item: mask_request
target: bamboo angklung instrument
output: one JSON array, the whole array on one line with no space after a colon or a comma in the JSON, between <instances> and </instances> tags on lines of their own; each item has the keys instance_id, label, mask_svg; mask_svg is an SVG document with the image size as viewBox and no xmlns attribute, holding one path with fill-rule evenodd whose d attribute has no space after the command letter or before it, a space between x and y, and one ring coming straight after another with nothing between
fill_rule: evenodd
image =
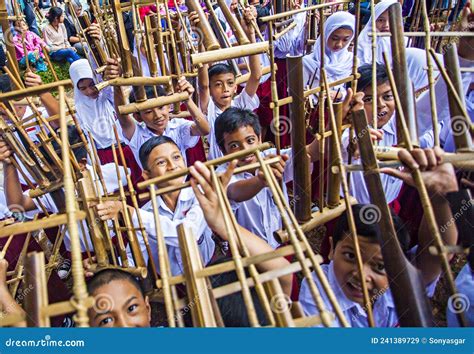
<instances>
[{"instance_id":1,"label":"bamboo angklung instrument","mask_svg":"<svg viewBox=\"0 0 474 354\"><path fill-rule=\"evenodd\" d=\"M212 51L220 48L219 42L215 36L213 31L202 8L197 0L186 0L185 3L187 8L189 12L196 12L199 18L199 22L198 27L199 31L199 35L207 51Z\"/></svg>"},{"instance_id":2,"label":"bamboo angklung instrument","mask_svg":"<svg viewBox=\"0 0 474 354\"><path fill-rule=\"evenodd\" d=\"M217 3L221 10L224 16L239 44L240 45L250 44L250 41L247 36L241 25L234 15L231 13L230 9L225 1L226 0L217 0Z\"/></svg>"},{"instance_id":3,"label":"bamboo angklung instrument","mask_svg":"<svg viewBox=\"0 0 474 354\"><path fill-rule=\"evenodd\" d=\"M122 61L121 64L123 70L123 74L125 78L133 77L132 58L132 52L127 38L125 25L122 14L122 10L120 0L113 0L110 5L113 12L115 22L116 26L116 32L119 44L120 57Z\"/></svg>"},{"instance_id":4,"label":"bamboo angklung instrument","mask_svg":"<svg viewBox=\"0 0 474 354\"><path fill-rule=\"evenodd\" d=\"M430 232L433 237L435 246L438 250L442 266L445 273L451 294L455 294L456 292L453 275L451 271L440 233L429 197L419 169L412 170L412 175L419 193L424 212L424 216L426 220ZM387 72L394 96L397 109L397 122L401 127L403 135L404 143L408 151L412 151L414 147L410 139L410 135L402 109L397 87L392 73L390 67L386 53L384 53L384 57L387 67ZM467 324L464 316L464 311L457 314L459 322L464 326Z\"/></svg>"},{"instance_id":5,"label":"bamboo angklung instrument","mask_svg":"<svg viewBox=\"0 0 474 354\"><path fill-rule=\"evenodd\" d=\"M6 0L0 0L0 25L1 25L7 51L10 54L11 58L16 58L16 51L13 43L13 37L8 18L8 14L6 4ZM18 61L14 60L8 60L7 64L11 71L18 71L19 69L18 65ZM16 3L16 1L13 2Z\"/></svg>"},{"instance_id":6,"label":"bamboo angklung instrument","mask_svg":"<svg viewBox=\"0 0 474 354\"><path fill-rule=\"evenodd\" d=\"M90 49L93 54L99 68L106 65L107 54L104 49L99 39L93 38L85 31L85 38L90 47ZM85 12L84 14L78 17L80 25L83 31L83 32L90 27L91 23L88 14Z\"/></svg>"},{"instance_id":7,"label":"bamboo angklung instrument","mask_svg":"<svg viewBox=\"0 0 474 354\"><path fill-rule=\"evenodd\" d=\"M25 299L25 311L28 315L26 317L28 327L50 327L50 323L49 316L45 315L44 310L48 303L47 282L45 275L45 259L43 253L34 252L27 255L26 258L25 266L28 271L25 274L25 286L28 288L37 289L36 293L27 292Z\"/></svg>"}]
</instances>

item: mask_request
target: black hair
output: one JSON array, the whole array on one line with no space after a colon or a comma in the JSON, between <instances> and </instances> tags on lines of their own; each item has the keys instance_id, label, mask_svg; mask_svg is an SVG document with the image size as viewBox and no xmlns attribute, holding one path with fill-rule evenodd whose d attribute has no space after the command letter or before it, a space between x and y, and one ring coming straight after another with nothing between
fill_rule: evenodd
<instances>
[{"instance_id":1,"label":"black hair","mask_svg":"<svg viewBox=\"0 0 474 354\"><path fill-rule=\"evenodd\" d=\"M68 125L67 127L68 131L68 135L69 143L72 148L73 153L77 161L79 162L82 160L87 158L87 151L86 147L82 144L82 140L77 129L74 125ZM52 139L51 145L54 150L61 159L62 153L61 147L56 140ZM48 154L43 146L39 146L39 149L49 164L53 164L54 163L52 159ZM59 136L59 129L57 133ZM80 146L74 146L80 144Z\"/></svg>"},{"instance_id":2,"label":"black hair","mask_svg":"<svg viewBox=\"0 0 474 354\"><path fill-rule=\"evenodd\" d=\"M213 65L209 68L208 73L209 80L214 76L222 74L227 74L229 73L234 75L234 78L236 74L231 66L227 64L223 63L219 63Z\"/></svg>"},{"instance_id":3,"label":"black hair","mask_svg":"<svg viewBox=\"0 0 474 354\"><path fill-rule=\"evenodd\" d=\"M241 127L247 126L251 126L258 137L261 132L261 127L258 116L250 110L246 110L234 107L231 107L226 110L216 119L215 124L215 130L214 132L219 146L223 153L225 153L224 138L224 133L231 133L235 131Z\"/></svg>"},{"instance_id":4,"label":"black hair","mask_svg":"<svg viewBox=\"0 0 474 354\"><path fill-rule=\"evenodd\" d=\"M380 211L375 205L369 204L354 204L352 208L357 234L360 236L368 238L374 242L378 242L381 238L381 230L377 219L380 218ZM410 242L410 236L402 220L392 211L391 213L398 240L404 253L408 251ZM347 212L340 216L333 236L333 247L335 248L337 243L343 239L348 234L350 234Z\"/></svg>"},{"instance_id":5,"label":"black hair","mask_svg":"<svg viewBox=\"0 0 474 354\"><path fill-rule=\"evenodd\" d=\"M360 76L357 82L357 91L359 92L364 90L368 87L371 87L372 83L372 64L366 64L358 67L358 73ZM377 85L381 85L389 81L386 66L381 64L376 64L376 77Z\"/></svg>"},{"instance_id":6,"label":"black hair","mask_svg":"<svg viewBox=\"0 0 474 354\"><path fill-rule=\"evenodd\" d=\"M52 6L46 16L50 24L56 19L60 17L63 13L63 11L60 7L56 7Z\"/></svg>"},{"instance_id":7,"label":"black hair","mask_svg":"<svg viewBox=\"0 0 474 354\"><path fill-rule=\"evenodd\" d=\"M134 286L142 295L144 298L144 292L138 280L134 276L127 272L123 270L117 269L105 269L96 273L87 283L87 290L89 294L93 293L99 288L114 281L120 280L128 282Z\"/></svg>"},{"instance_id":8,"label":"black hair","mask_svg":"<svg viewBox=\"0 0 474 354\"><path fill-rule=\"evenodd\" d=\"M150 99L158 97L167 96L167 92L166 91L162 86L158 85L154 86L144 86L145 91L147 99ZM136 92L135 87L131 92L129 96L129 102L132 103L136 102ZM156 92L155 94L155 90L156 88Z\"/></svg>"},{"instance_id":9,"label":"black hair","mask_svg":"<svg viewBox=\"0 0 474 354\"><path fill-rule=\"evenodd\" d=\"M2 74L4 75L0 75L0 92L5 93L12 91L12 88L11 81L8 75L6 74Z\"/></svg>"},{"instance_id":10,"label":"black hair","mask_svg":"<svg viewBox=\"0 0 474 354\"><path fill-rule=\"evenodd\" d=\"M239 291L220 298L216 300L224 323L225 327L250 327L250 323L249 321L245 303L243 299L242 292ZM219 287L239 281L235 271L231 271L224 273L215 275L210 277L210 280L213 288ZM250 290L251 295L259 323L262 327L270 324L266 318L261 304L255 289L253 286ZM222 263L231 259L224 258L216 263ZM247 271L245 271L247 277L249 276Z\"/></svg>"},{"instance_id":11,"label":"black hair","mask_svg":"<svg viewBox=\"0 0 474 354\"><path fill-rule=\"evenodd\" d=\"M175 142L170 138L166 136L162 135L163 136L155 136L146 141L140 148L139 151L139 158L141 163L143 167L143 169L148 170L148 159L150 154L154 148L160 145L168 143L173 145L177 147L179 150L179 148Z\"/></svg>"}]
</instances>

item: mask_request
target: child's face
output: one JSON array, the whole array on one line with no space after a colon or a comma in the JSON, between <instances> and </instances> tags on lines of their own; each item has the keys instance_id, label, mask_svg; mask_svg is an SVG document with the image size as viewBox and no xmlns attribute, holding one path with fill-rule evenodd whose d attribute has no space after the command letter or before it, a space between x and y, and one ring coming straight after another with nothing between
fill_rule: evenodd
<instances>
[{"instance_id":1,"label":"child's face","mask_svg":"<svg viewBox=\"0 0 474 354\"><path fill-rule=\"evenodd\" d=\"M389 19L388 10L387 10L381 14L376 20L376 28L378 32L390 32Z\"/></svg>"},{"instance_id":2,"label":"child's face","mask_svg":"<svg viewBox=\"0 0 474 354\"><path fill-rule=\"evenodd\" d=\"M389 121L393 114L395 110L395 103L392 91L389 82L385 83L377 86L377 128L382 128ZM369 124L373 125L372 104L373 97L372 92L372 88L371 86L364 89L364 97L363 99L364 103L364 107Z\"/></svg>"},{"instance_id":3,"label":"child's face","mask_svg":"<svg viewBox=\"0 0 474 354\"><path fill-rule=\"evenodd\" d=\"M123 280L115 280L98 288L93 294L95 301L95 305L88 310L89 321L90 327L150 327L151 315L151 308L147 297L144 298L142 294L134 285L127 281Z\"/></svg>"},{"instance_id":4,"label":"child's face","mask_svg":"<svg viewBox=\"0 0 474 354\"><path fill-rule=\"evenodd\" d=\"M22 33L26 33L24 32L28 31L28 27L25 21L21 20L16 22L14 27L17 32Z\"/></svg>"},{"instance_id":5,"label":"child's face","mask_svg":"<svg viewBox=\"0 0 474 354\"><path fill-rule=\"evenodd\" d=\"M169 117L170 105L165 105L167 106L157 107L143 111L139 112L139 119L144 122L151 131L157 135L161 136L165 132L167 125L169 121Z\"/></svg>"},{"instance_id":6,"label":"child's face","mask_svg":"<svg viewBox=\"0 0 474 354\"><path fill-rule=\"evenodd\" d=\"M348 299L364 306L363 296L361 284L361 280L359 275L352 236L347 235L335 245L333 258L335 275L339 285ZM363 236L358 237L363 266L364 274L370 300L374 301L388 289L388 279L385 271L381 248L378 242L374 242L370 239Z\"/></svg>"},{"instance_id":7,"label":"child's face","mask_svg":"<svg viewBox=\"0 0 474 354\"><path fill-rule=\"evenodd\" d=\"M237 87L235 80L235 75L231 73L226 73L213 76L210 80L210 94L215 104L221 109L225 109L231 106L232 99L236 91Z\"/></svg>"},{"instance_id":8,"label":"child's face","mask_svg":"<svg viewBox=\"0 0 474 354\"><path fill-rule=\"evenodd\" d=\"M149 179L163 176L170 173L186 168L186 166L182 155L179 149L174 144L166 143L155 147L148 157L148 169L143 171L144 178ZM183 184L185 177L181 177L159 185L164 188L165 186Z\"/></svg>"},{"instance_id":9,"label":"child's face","mask_svg":"<svg viewBox=\"0 0 474 354\"><path fill-rule=\"evenodd\" d=\"M85 78L80 80L77 84L77 87L81 93L88 97L92 99L97 99L99 95L99 91L98 90L95 86L95 84L93 80L89 78Z\"/></svg>"},{"instance_id":10,"label":"child's face","mask_svg":"<svg viewBox=\"0 0 474 354\"><path fill-rule=\"evenodd\" d=\"M327 47L333 52L337 52L339 51L348 45L351 39L353 33L351 29L348 29L340 28L332 32L328 39L327 43Z\"/></svg>"},{"instance_id":11,"label":"child's face","mask_svg":"<svg viewBox=\"0 0 474 354\"><path fill-rule=\"evenodd\" d=\"M224 133L224 143L225 155L257 146L262 143L260 137L256 134L252 126L242 126L236 130L231 133ZM250 164L256 162L256 158L254 154L248 156L239 160L237 165L242 166Z\"/></svg>"}]
</instances>

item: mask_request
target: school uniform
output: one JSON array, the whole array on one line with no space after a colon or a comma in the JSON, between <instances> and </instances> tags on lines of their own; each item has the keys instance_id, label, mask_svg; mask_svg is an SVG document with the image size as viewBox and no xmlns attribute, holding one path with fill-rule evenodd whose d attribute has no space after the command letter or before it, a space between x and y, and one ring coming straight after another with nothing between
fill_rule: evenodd
<instances>
[{"instance_id":1,"label":"school uniform","mask_svg":"<svg viewBox=\"0 0 474 354\"><path fill-rule=\"evenodd\" d=\"M208 136L207 136L209 148L208 156L208 160L216 159L216 158L224 156L218 144L215 133L215 122L218 116L223 112L214 102L211 97L209 100L207 112L207 117L210 128L210 132ZM244 89L243 91L232 100L231 106L237 108L250 110L252 111L258 108L260 103L259 99L257 95L250 97Z\"/></svg>"},{"instance_id":2,"label":"school uniform","mask_svg":"<svg viewBox=\"0 0 474 354\"><path fill-rule=\"evenodd\" d=\"M160 226L165 239L171 272L172 275L178 275L183 273L184 269L184 264L179 246L177 226L183 224L192 230L192 234L198 244L203 265L206 265L211 259L214 253L215 244L212 238L212 232L207 225L203 212L193 191L190 187L181 190L174 212L168 207L160 196L157 196L158 212L160 219ZM154 261L158 272L160 272L158 253L158 246L156 228L156 224L153 211L152 202L150 201L139 210L143 225L147 233ZM148 262L148 254L141 233L138 233L138 238L141 250L146 262ZM137 227L139 226L137 213L134 213L132 220L133 224ZM129 260L132 260L132 254L129 246L127 252Z\"/></svg>"},{"instance_id":3,"label":"school uniform","mask_svg":"<svg viewBox=\"0 0 474 354\"><path fill-rule=\"evenodd\" d=\"M275 203L270 189L265 187L251 199L243 202L236 202L231 200L231 205L236 217L238 223L267 242L272 248L276 248L280 245L274 236L274 232L282 228L282 224L281 215ZM285 184L293 180L293 158L291 149L285 149L280 151L282 155L288 155L289 157L284 170L283 179L283 192L287 200L288 198ZM252 173L247 172L233 175L229 183L231 185L236 182L255 177ZM271 154L276 154L276 149L269 149L261 153L263 157ZM228 165L221 165L217 170L219 172L224 172Z\"/></svg>"},{"instance_id":4,"label":"school uniform","mask_svg":"<svg viewBox=\"0 0 474 354\"><path fill-rule=\"evenodd\" d=\"M347 298L337 280L334 269L334 263L332 260L329 264L325 264L321 266L338 303L347 321L351 327L369 327L368 322L367 314L363 306ZM394 300L389 288L383 294L379 295L372 305L375 327L398 327L399 323ZM314 302L308 283L307 279L303 279L299 296L299 301L303 309L306 316L311 316L319 313L318 309ZM315 273L316 272L312 272L313 279L320 292L324 305L325 309L335 314L333 310L330 302L322 286ZM429 297L433 296L438 279L426 286L426 292ZM336 317L332 325L334 327L341 327L342 325Z\"/></svg>"}]
</instances>

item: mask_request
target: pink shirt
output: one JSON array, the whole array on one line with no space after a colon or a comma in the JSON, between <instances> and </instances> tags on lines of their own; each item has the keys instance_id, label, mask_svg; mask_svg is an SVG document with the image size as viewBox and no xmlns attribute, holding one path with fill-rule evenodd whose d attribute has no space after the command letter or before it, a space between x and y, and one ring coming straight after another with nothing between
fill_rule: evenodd
<instances>
[{"instance_id":1,"label":"pink shirt","mask_svg":"<svg viewBox=\"0 0 474 354\"><path fill-rule=\"evenodd\" d=\"M33 52L39 49L40 56L44 58L44 55L41 47L47 45L40 37L33 32L27 31L25 35L25 43L26 49L28 53ZM22 35L18 33L13 37L13 40L16 52L16 56L17 60L21 60L25 56L22 39Z\"/></svg>"}]
</instances>

